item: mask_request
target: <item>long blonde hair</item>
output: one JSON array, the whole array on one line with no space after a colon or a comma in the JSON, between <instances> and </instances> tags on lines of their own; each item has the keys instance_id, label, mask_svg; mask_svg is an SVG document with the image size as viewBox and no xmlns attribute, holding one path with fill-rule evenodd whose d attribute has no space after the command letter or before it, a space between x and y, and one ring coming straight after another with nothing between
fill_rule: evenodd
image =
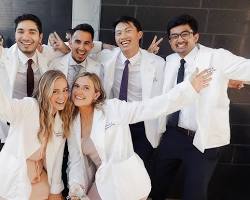
<instances>
[{"instance_id":1,"label":"long blonde hair","mask_svg":"<svg viewBox=\"0 0 250 200\"><path fill-rule=\"evenodd\" d=\"M94 86L95 92L99 92L100 94L100 95L93 103L93 107L100 109L101 109L102 106L106 98L106 95L100 79L95 73L85 72L77 75L73 83L71 92L72 91L75 83L78 78L83 77L87 77L92 81ZM71 111L73 119L76 117L79 111L78 107L72 105L72 111ZM72 93L71 94L71 99L72 97Z\"/></svg>"},{"instance_id":2,"label":"long blonde hair","mask_svg":"<svg viewBox=\"0 0 250 200\"><path fill-rule=\"evenodd\" d=\"M37 87L35 92L34 93L34 98L36 98L38 102L40 112L39 115L40 124L40 128L38 132L38 137L41 143L43 139L49 140L53 134L54 120L53 108L50 99L53 93L54 85L56 80L60 78L67 80L65 76L61 71L57 70L50 70L46 72L45 72L40 79ZM59 111L59 114L62 120L63 124L63 137L68 137L70 133L70 125L72 116L69 114L71 109L71 104L68 97L68 99L63 110Z\"/></svg>"}]
</instances>

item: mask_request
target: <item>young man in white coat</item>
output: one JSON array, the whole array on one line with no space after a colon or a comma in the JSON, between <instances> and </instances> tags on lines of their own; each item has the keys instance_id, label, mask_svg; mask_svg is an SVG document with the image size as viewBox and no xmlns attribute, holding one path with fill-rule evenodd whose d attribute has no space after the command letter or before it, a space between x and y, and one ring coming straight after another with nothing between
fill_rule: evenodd
<instances>
[{"instance_id":1,"label":"young man in white coat","mask_svg":"<svg viewBox=\"0 0 250 200\"><path fill-rule=\"evenodd\" d=\"M169 39L170 46L175 53L166 57L165 77L164 80L163 93L165 93L175 86L181 74L183 74L184 79L198 68L199 71L209 67L214 71L212 79L209 86L200 93L201 95L193 105L187 106L179 111L162 119L160 125L163 133L160 144L157 149L157 157L155 161L156 167L153 182L153 200L161 200L165 199L170 185L180 164L183 164L184 174L184 180L182 200L203 200L207 199L207 190L209 182L215 168L222 148L230 142L229 107L229 99L227 94L227 90L229 79L246 81L250 81L250 60L234 55L230 52L224 49L212 49L199 44L198 23L192 16L186 15L181 15L170 20L167 26L167 32Z\"/></svg>"},{"instance_id":2,"label":"young man in white coat","mask_svg":"<svg viewBox=\"0 0 250 200\"><path fill-rule=\"evenodd\" d=\"M162 89L164 68L165 62L162 58L146 51L146 50L140 48L140 41L143 35L142 28L137 19L128 16L124 16L119 18L113 25L115 33L115 38L118 48L114 48L113 50L103 50L98 56L99 61L104 65L104 78L103 84L108 98L119 98L128 102L145 100L151 98L160 94ZM158 145L159 137L157 129L158 125L157 120L149 120L130 125L130 129L135 152L141 157L150 175L151 174L149 168L154 148Z\"/></svg>"},{"instance_id":3,"label":"young man in white coat","mask_svg":"<svg viewBox=\"0 0 250 200\"><path fill-rule=\"evenodd\" d=\"M18 16L15 20L15 36L16 44L8 49L1 49L0 60L2 64L1 71L5 74L4 79L2 82L5 82L6 91L10 97L20 99L27 96L31 96L34 88L35 88L39 79L42 74L48 70L48 59L36 50L42 40L43 35L42 30L42 24L40 20L37 16L30 14L23 14L25 15ZM6 123L2 123L1 126L2 130L0 136L3 143L6 137L8 129Z\"/></svg>"},{"instance_id":4,"label":"young man in white coat","mask_svg":"<svg viewBox=\"0 0 250 200\"><path fill-rule=\"evenodd\" d=\"M99 76L101 76L102 65L94 60L88 56L94 46L93 44L94 34L94 30L91 25L87 24L80 24L76 26L76 27L72 29L71 33L72 35L69 41L69 46L71 50L72 51L62 57L60 57L54 60L50 65L52 68L60 70L65 74L68 80L69 86L71 88L73 80L78 73L84 72L88 72L95 73Z\"/></svg>"}]
</instances>

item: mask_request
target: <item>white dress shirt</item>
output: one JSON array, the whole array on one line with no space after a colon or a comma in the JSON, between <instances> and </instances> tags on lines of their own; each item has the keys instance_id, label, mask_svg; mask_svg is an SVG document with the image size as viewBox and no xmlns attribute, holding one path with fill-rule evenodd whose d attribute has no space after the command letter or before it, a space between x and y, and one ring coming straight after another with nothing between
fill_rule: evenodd
<instances>
[{"instance_id":1,"label":"white dress shirt","mask_svg":"<svg viewBox=\"0 0 250 200\"><path fill-rule=\"evenodd\" d=\"M36 88L39 80L41 76L41 74L38 68L38 61L36 52L31 58L29 58L18 49L19 64L18 69L16 76L16 80L15 81L13 91L13 95L12 93L13 98L21 99L27 96L27 76L28 60L31 59L33 60L32 64L32 68L34 73L34 89Z\"/></svg>"},{"instance_id":2,"label":"white dress shirt","mask_svg":"<svg viewBox=\"0 0 250 200\"><path fill-rule=\"evenodd\" d=\"M197 124L195 119L196 119L195 103L185 107L180 111L179 118L178 126L183 128L195 131L197 130ZM195 58L196 58L198 52L198 48L196 46L189 54L184 57L185 62L186 60L184 67L185 67L184 80L188 77L190 77L195 70L194 67ZM177 69L180 66L176 66ZM177 73L176 75L176 80L177 78ZM180 56L180 60L182 59Z\"/></svg>"},{"instance_id":3,"label":"white dress shirt","mask_svg":"<svg viewBox=\"0 0 250 200\"><path fill-rule=\"evenodd\" d=\"M130 62L128 66L129 68L128 85L128 93L127 98L128 102L135 101L141 101L142 99L142 94L141 77L140 70L141 58L141 54L140 49L137 54L132 57L133 58L128 59L124 56L122 52L120 54L116 62L115 74L115 78L112 90L114 99L115 98L119 98L120 88L122 76L125 65L125 61L127 60L131 61Z\"/></svg>"}]
</instances>

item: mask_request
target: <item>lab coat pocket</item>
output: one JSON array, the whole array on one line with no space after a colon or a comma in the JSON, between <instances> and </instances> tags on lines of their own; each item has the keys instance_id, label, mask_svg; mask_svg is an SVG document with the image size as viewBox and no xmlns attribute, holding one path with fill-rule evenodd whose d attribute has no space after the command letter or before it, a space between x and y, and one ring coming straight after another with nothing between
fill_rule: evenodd
<instances>
[{"instance_id":1,"label":"lab coat pocket","mask_svg":"<svg viewBox=\"0 0 250 200\"><path fill-rule=\"evenodd\" d=\"M148 196L150 192L151 188L151 184L150 179L146 170L143 162L135 152L132 156L125 160L121 162L114 164L112 168L112 172L114 176L114 182L116 186L117 192L119 193L120 199L139 200L140 199Z\"/></svg>"}]
</instances>

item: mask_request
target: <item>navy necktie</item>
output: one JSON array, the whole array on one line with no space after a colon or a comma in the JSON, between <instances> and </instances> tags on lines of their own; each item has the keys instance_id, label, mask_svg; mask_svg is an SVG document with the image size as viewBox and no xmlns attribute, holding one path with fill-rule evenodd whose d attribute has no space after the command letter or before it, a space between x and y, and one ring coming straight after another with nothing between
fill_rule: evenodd
<instances>
[{"instance_id":1,"label":"navy necktie","mask_svg":"<svg viewBox=\"0 0 250 200\"><path fill-rule=\"evenodd\" d=\"M120 88L119 99L122 100L128 101L127 100L127 96L128 86L128 80L129 70L128 66L130 62L128 61L130 60L126 60L125 63L125 65L122 76Z\"/></svg>"},{"instance_id":2,"label":"navy necktie","mask_svg":"<svg viewBox=\"0 0 250 200\"><path fill-rule=\"evenodd\" d=\"M28 60L27 76L27 96L30 97L32 96L34 88L34 73L32 67L33 60L31 59Z\"/></svg>"},{"instance_id":3,"label":"navy necktie","mask_svg":"<svg viewBox=\"0 0 250 200\"><path fill-rule=\"evenodd\" d=\"M180 111L181 110L177 111L169 115L168 120L168 126L170 126L174 127L178 126L179 116ZM181 59L180 62L180 66L178 71L177 80L177 84L182 82L184 79L184 74L185 70L184 65L186 61L183 59Z\"/></svg>"}]
</instances>

